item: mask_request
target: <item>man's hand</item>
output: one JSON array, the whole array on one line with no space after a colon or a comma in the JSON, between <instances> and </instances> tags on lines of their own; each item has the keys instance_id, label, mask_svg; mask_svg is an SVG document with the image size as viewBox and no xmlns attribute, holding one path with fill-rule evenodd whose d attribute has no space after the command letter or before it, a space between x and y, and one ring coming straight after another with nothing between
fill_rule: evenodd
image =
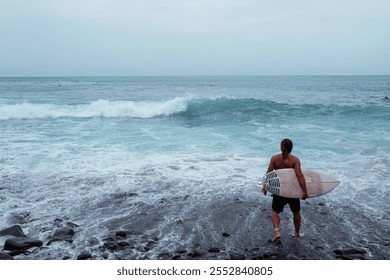
<instances>
[{"instance_id":1,"label":"man's hand","mask_svg":"<svg viewBox=\"0 0 390 280\"><path fill-rule=\"evenodd\" d=\"M307 191L304 191L301 198L303 200L307 199L308 197Z\"/></svg>"},{"instance_id":2,"label":"man's hand","mask_svg":"<svg viewBox=\"0 0 390 280\"><path fill-rule=\"evenodd\" d=\"M261 191L262 191L265 196L267 193L267 192L266 188L263 187Z\"/></svg>"}]
</instances>

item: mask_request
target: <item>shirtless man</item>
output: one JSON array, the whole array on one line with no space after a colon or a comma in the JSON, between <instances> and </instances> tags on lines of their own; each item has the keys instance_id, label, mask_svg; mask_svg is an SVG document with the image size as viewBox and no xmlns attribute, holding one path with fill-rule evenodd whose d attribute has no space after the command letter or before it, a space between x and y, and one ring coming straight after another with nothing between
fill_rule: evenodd
<instances>
[{"instance_id":1,"label":"shirtless man","mask_svg":"<svg viewBox=\"0 0 390 280\"><path fill-rule=\"evenodd\" d=\"M283 139L280 145L282 153L274 156L271 159L268 168L267 173L277 169L290 168L294 169L299 183L303 193L301 199L305 200L308 196L304 175L302 174L300 160L296 157L290 154L292 150L293 146L292 140L287 139ZM293 218L295 230L295 237L297 240L300 236L299 234L301 221L300 208L300 199L287 198L278 196L274 194L273 196L272 207L273 210L272 215L272 222L274 226L275 231L275 235L271 242L273 243L281 238L280 227L280 219L279 215L283 210L285 205L289 204L290 208L293 213ZM262 191L266 196L267 190L263 187Z\"/></svg>"}]
</instances>

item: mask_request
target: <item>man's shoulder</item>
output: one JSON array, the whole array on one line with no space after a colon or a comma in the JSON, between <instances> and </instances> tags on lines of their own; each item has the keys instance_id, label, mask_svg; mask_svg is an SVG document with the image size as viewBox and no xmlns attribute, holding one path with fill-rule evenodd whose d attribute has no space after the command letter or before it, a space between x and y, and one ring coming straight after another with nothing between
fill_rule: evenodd
<instances>
[{"instance_id":1,"label":"man's shoulder","mask_svg":"<svg viewBox=\"0 0 390 280\"><path fill-rule=\"evenodd\" d=\"M282 154L277 154L271 157L273 158L270 159L275 160L273 159L278 159L282 158Z\"/></svg>"},{"instance_id":2,"label":"man's shoulder","mask_svg":"<svg viewBox=\"0 0 390 280\"><path fill-rule=\"evenodd\" d=\"M299 161L298 162L300 161L298 157L291 155L290 154L291 158L295 161Z\"/></svg>"}]
</instances>

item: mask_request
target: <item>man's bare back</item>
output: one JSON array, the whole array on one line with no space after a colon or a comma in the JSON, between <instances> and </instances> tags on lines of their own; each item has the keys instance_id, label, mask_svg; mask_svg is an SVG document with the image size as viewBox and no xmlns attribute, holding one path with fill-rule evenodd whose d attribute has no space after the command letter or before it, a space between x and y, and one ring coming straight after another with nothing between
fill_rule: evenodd
<instances>
[{"instance_id":1,"label":"man's bare back","mask_svg":"<svg viewBox=\"0 0 390 280\"><path fill-rule=\"evenodd\" d=\"M272 171L273 170L288 168L293 168L294 170L297 165L301 166L300 165L300 162L298 158L290 154L288 156L286 159L284 159L282 154L279 154L272 157L270 162L271 162L267 171L267 173Z\"/></svg>"},{"instance_id":2,"label":"man's bare back","mask_svg":"<svg viewBox=\"0 0 390 280\"><path fill-rule=\"evenodd\" d=\"M301 187L303 192L302 199L306 199L308 197L307 192L305 180L304 176L301 169L300 159L290 154L286 157L283 156L283 154L279 154L274 156L270 159L270 163L268 167L267 173L272 171L273 170L288 168L293 168L295 171L296 175Z\"/></svg>"}]
</instances>

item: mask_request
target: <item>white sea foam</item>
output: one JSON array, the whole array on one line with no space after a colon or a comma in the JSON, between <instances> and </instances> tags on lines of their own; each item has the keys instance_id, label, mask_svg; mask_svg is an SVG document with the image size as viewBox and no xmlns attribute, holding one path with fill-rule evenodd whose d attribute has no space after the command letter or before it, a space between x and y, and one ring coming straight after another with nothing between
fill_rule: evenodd
<instances>
[{"instance_id":1,"label":"white sea foam","mask_svg":"<svg viewBox=\"0 0 390 280\"><path fill-rule=\"evenodd\" d=\"M122 117L145 118L152 118L158 116L167 116L173 114L182 112L186 110L188 100L183 97L178 97L170 100L159 102L146 102L97 100L87 104L73 106L69 105L43 104L26 103L12 104L4 104L0 105L0 120L17 119L39 119L52 118L73 117L80 118L103 117L111 118Z\"/></svg>"}]
</instances>

